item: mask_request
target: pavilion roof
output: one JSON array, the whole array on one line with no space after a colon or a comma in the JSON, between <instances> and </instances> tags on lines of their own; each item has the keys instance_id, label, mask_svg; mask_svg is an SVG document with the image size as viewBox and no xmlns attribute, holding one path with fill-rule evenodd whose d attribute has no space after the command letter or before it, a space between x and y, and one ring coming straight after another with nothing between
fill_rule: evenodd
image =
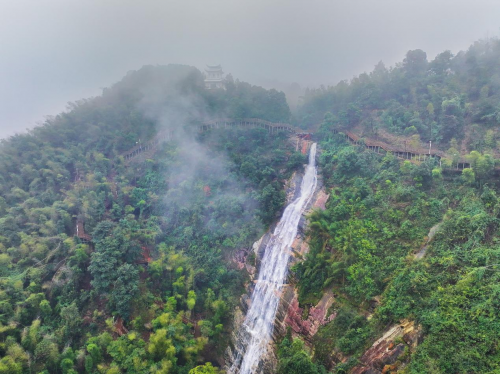
<instances>
[{"instance_id":1,"label":"pavilion roof","mask_svg":"<svg viewBox=\"0 0 500 374\"><path fill-rule=\"evenodd\" d=\"M220 64L218 65L207 65L205 70L208 71L222 71L222 68Z\"/></svg>"}]
</instances>

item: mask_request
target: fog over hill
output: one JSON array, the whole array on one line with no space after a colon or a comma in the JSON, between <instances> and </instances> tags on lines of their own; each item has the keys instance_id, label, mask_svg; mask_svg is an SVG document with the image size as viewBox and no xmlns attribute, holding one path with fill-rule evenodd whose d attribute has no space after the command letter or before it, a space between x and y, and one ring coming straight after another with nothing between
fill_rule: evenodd
<instances>
[{"instance_id":1,"label":"fog over hill","mask_svg":"<svg viewBox=\"0 0 500 374\"><path fill-rule=\"evenodd\" d=\"M408 49L424 49L430 58L446 49L456 52L480 38L498 34L500 2L481 0L473 2L465 0L377 1L366 0L350 1L243 1L217 0L201 2L189 1L91 1L70 2L58 0L47 0L38 2L1 0L0 5L0 43L2 50L0 66L0 138L33 126L49 114L54 115L64 109L67 101L100 94L102 89L117 81L128 71L146 64L185 63L203 69L205 64L222 64L225 71L232 73L234 77L270 88L285 89L295 82L304 87L334 84L340 80L371 69L381 59L389 66L401 60Z\"/></svg>"},{"instance_id":2,"label":"fog over hill","mask_svg":"<svg viewBox=\"0 0 500 374\"><path fill-rule=\"evenodd\" d=\"M202 0L79 0L0 0L0 339L0 374L78 374L268 374L498 373L500 363L500 45L497 1L431 0L301 0Z\"/></svg>"}]
</instances>

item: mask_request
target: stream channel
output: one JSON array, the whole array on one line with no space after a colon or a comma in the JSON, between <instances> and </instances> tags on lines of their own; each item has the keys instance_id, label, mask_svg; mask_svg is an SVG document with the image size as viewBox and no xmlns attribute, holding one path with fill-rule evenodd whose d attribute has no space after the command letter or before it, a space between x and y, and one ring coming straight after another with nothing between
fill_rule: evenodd
<instances>
[{"instance_id":1,"label":"stream channel","mask_svg":"<svg viewBox=\"0 0 500 374\"><path fill-rule=\"evenodd\" d=\"M234 360L228 373L241 374L260 373L262 369L258 366L270 347L276 314L279 305L281 292L287 276L289 259L291 254L291 246L297 235L298 227L301 216L311 200L315 192L317 184L316 151L316 143L313 143L310 148L309 161L302 180L298 197L286 207L281 218L272 235L271 239L267 244L261 264L257 281L251 297L251 303L243 323L238 332L238 340Z\"/></svg>"}]
</instances>

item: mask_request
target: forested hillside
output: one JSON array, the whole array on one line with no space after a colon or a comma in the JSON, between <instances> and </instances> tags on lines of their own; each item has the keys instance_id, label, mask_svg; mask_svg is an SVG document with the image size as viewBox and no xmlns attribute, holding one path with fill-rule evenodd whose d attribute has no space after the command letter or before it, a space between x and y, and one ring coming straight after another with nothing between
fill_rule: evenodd
<instances>
[{"instance_id":1,"label":"forested hillside","mask_svg":"<svg viewBox=\"0 0 500 374\"><path fill-rule=\"evenodd\" d=\"M325 209L314 209L307 218L308 253L293 252L294 262L287 285L296 291L295 302L300 305L298 317L306 319L326 294L334 300L313 335L291 329L275 343L279 374L338 373L497 373L500 369L500 186L498 182L500 151L500 41L488 38L455 55L445 51L429 62L423 50L408 51L404 61L389 69L379 62L373 71L332 87L308 91L294 119L282 93L226 78L226 90L205 90L202 73L190 66L146 66L130 73L97 97L68 104L68 109L28 133L0 141L0 373L219 373L225 350L230 344L233 315L250 283L246 265L258 265L259 260L248 249L278 218L286 201L284 183L308 161L284 132L271 135L263 129L227 128L198 133L200 123L216 118L256 118L277 122L291 122L314 131L323 188L329 196ZM366 139L406 149L441 150L437 157L403 159L389 152L376 153L364 146ZM130 149L139 149L164 132L173 136L136 158L124 158ZM344 134L349 132L360 137L355 145Z\"/></svg>"},{"instance_id":2,"label":"forested hillside","mask_svg":"<svg viewBox=\"0 0 500 374\"><path fill-rule=\"evenodd\" d=\"M317 134L322 151L320 161L329 198L325 211L317 210L310 215L308 233L310 249L304 260L293 268L301 306L307 311L328 291L336 296L330 311L335 318L320 328L307 351L302 343L290 335L283 340L279 349L281 373L320 373L326 370L336 373L494 373L500 371L500 233L499 228L500 196L497 170L499 147L497 141L500 129L500 41L492 39L475 43L468 51L455 55L445 51L429 63L423 50L410 51L403 62L390 70L378 63L374 71L333 87L309 92L301 111L304 123L320 121L321 125ZM341 133L346 131L400 146L425 140L447 152L448 159L429 158L425 161L399 159L390 153L377 154L363 145L354 145ZM376 341L390 331L397 331L399 325L408 332L386 341ZM464 171L454 169L459 156L471 163Z\"/></svg>"},{"instance_id":3,"label":"forested hillside","mask_svg":"<svg viewBox=\"0 0 500 374\"><path fill-rule=\"evenodd\" d=\"M244 274L236 270L232 258L234 252L249 247L281 210L284 202L283 181L302 165L305 157L291 149L286 137L279 134L270 138L263 129L219 131L199 136L194 129L201 121L215 117L258 117L273 121L286 121L290 114L283 94L238 82L227 81L227 90L205 91L202 74L193 67L170 65L144 68L130 73L100 96L70 104L68 110L26 134L3 140L0 146L0 373L119 373L167 373L218 372L211 364L195 370L195 366L217 360L227 344L227 325L242 290ZM124 162L123 152L150 139L160 130L174 131L174 140L160 144L154 157L143 162Z\"/></svg>"},{"instance_id":4,"label":"forested hillside","mask_svg":"<svg viewBox=\"0 0 500 374\"><path fill-rule=\"evenodd\" d=\"M321 122L326 112L326 121L329 127L356 130L360 135L385 140L408 148L422 146L428 148L431 140L432 146L448 152L450 164L461 154L465 155L474 150L496 156L500 154L498 125L500 121L500 42L497 38L475 42L468 50L454 55L449 50L439 54L432 61L428 61L426 53L421 50L409 51L403 61L388 69L380 61L371 73L364 73L348 81L343 81L333 87L311 90L306 93L298 118L305 126Z\"/></svg>"}]
</instances>

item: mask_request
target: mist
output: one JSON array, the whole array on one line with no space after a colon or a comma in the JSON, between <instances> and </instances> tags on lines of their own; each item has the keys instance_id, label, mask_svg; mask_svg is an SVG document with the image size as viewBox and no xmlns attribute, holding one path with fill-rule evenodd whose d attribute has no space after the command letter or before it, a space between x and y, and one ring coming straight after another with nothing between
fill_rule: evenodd
<instances>
[{"instance_id":1,"label":"mist","mask_svg":"<svg viewBox=\"0 0 500 374\"><path fill-rule=\"evenodd\" d=\"M303 88L331 85L370 69L381 60L388 66L402 60L407 50L419 48L427 52L429 59L447 48L455 53L466 48L477 39L498 35L500 3L492 0L388 1L361 0L355 1L298 0L252 1L213 0L207 1L151 1L111 0L104 2L95 0L79 1L49 0L40 1L2 0L0 4L0 139L42 123L45 115L54 115L65 109L67 102L101 94L102 89L116 82L129 71L147 64L182 63L203 69L206 64L222 64L225 73L231 73L233 77L269 88L286 89L296 82Z\"/></svg>"},{"instance_id":2,"label":"mist","mask_svg":"<svg viewBox=\"0 0 500 374\"><path fill-rule=\"evenodd\" d=\"M159 72L153 67L144 68L149 74L137 72L128 76L130 81L123 83L128 87L138 84L141 97L134 109L138 113L143 114L145 119L154 124L155 133L170 133L173 137L160 146L160 153L165 152L159 174L168 187L162 199L163 217L167 223L175 227L182 212L195 211L200 217L199 227L213 233L218 232L229 240L237 244L240 240L240 228L245 227L253 233L260 233L264 227L257 215L259 205L258 201L247 193L252 183L238 173L239 169L224 150L214 146L220 139L221 133L199 133L193 124L211 116L206 110L207 103L199 91L190 89L188 82L193 80L192 74L197 75L198 79L202 79L194 69L184 66L174 66L170 65ZM189 242L196 233L187 230L185 235ZM223 118L227 115L221 108L217 113ZM197 260L203 263L203 256L197 254ZM229 218L227 211L234 214ZM141 161L136 163L131 163L139 166ZM215 211L212 215L207 211Z\"/></svg>"}]
</instances>

